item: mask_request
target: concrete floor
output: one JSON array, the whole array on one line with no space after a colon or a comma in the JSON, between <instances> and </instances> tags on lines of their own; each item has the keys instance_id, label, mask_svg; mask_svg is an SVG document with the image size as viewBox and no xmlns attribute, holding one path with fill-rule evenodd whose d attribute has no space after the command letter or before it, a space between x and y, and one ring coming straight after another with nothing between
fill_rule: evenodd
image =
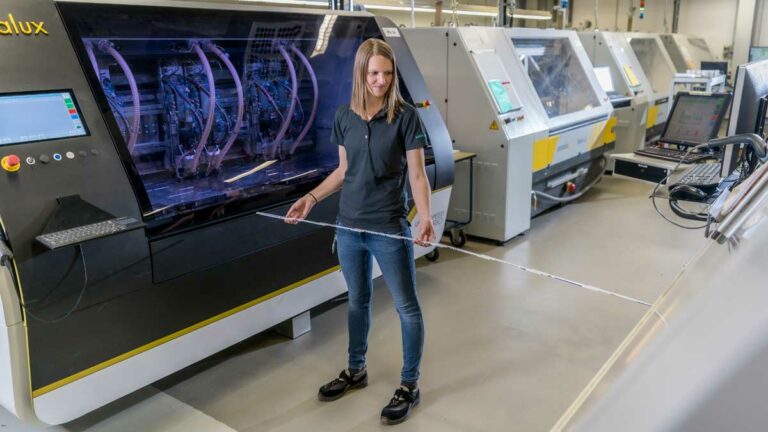
<instances>
[{"instance_id":1,"label":"concrete floor","mask_svg":"<svg viewBox=\"0 0 768 432\"><path fill-rule=\"evenodd\" d=\"M422 403L408 422L395 427L400 431L548 431L646 310L644 306L588 291L502 265L445 250L436 264L419 259L417 272L427 334L421 381ZM259 335L69 424L49 429L64 431L297 431L320 430L359 431L392 430L379 423L379 414L399 382L401 356L399 323L387 290L377 280L374 298L374 323L370 336L369 362L370 386L332 403L322 403L315 398L318 386L337 375L346 363L346 303L342 302L313 318L311 333L292 341L270 333ZM469 241L465 248L652 302L705 241L701 231L682 230L667 223L655 213L647 196L650 185L608 177L579 202L535 218L530 232L502 247L483 242ZM0 408L0 430L33 431L39 428L23 426Z\"/></svg>"}]
</instances>

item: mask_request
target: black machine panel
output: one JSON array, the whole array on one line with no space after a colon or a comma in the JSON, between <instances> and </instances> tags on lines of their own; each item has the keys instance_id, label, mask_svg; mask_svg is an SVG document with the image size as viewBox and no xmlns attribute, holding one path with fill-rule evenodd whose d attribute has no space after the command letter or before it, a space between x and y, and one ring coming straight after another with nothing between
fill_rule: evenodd
<instances>
[{"instance_id":1,"label":"black machine panel","mask_svg":"<svg viewBox=\"0 0 768 432\"><path fill-rule=\"evenodd\" d=\"M0 48L13 47L11 54L25 53L13 64L0 64L0 97L14 93L69 93L81 104L76 109L89 135L64 137L42 136L0 145L0 158L19 155L22 167L17 173L0 172L0 215L16 260L27 329L33 396L49 390L69 377L338 265L331 251L332 230L310 226L290 227L277 220L257 216L254 210L284 214L290 204L325 178L338 164L338 151L329 141L335 108L349 101L354 53L367 37L383 38L381 27L395 25L373 16L284 10L260 11L258 7L202 5L198 8L26 0L13 2L15 16L32 16L46 22L46 39L0 39ZM147 227L49 251L35 241L58 211L61 198L75 196L108 214L140 220ZM419 109L431 145L429 172L434 189L452 184L451 143L437 110ZM406 47L390 37L400 64L401 89L409 102L427 99L426 88ZM338 206L335 196L313 210L313 219L334 222ZM24 76L42 58L49 58L58 66Z\"/></svg>"}]
</instances>

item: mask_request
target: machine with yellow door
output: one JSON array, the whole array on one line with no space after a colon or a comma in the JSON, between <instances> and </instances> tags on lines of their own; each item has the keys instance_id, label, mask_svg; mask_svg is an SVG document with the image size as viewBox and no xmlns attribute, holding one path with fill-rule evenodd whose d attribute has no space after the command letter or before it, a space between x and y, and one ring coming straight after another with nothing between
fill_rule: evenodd
<instances>
[{"instance_id":1,"label":"machine with yellow door","mask_svg":"<svg viewBox=\"0 0 768 432\"><path fill-rule=\"evenodd\" d=\"M577 199L604 172L605 164L604 153L614 146L616 119L608 97L600 87L576 33L559 31L529 32L524 30L483 27L457 29L431 28L405 29L403 33L452 136L455 149L470 151L477 154L472 222L466 229L468 234L504 242L528 229L532 217L554 206ZM468 198L458 186L452 196L449 215L454 219L467 219ZM457 185L465 182L464 171L457 167Z\"/></svg>"},{"instance_id":2,"label":"machine with yellow door","mask_svg":"<svg viewBox=\"0 0 768 432\"><path fill-rule=\"evenodd\" d=\"M525 72L528 85L535 90L537 97L530 109L538 111L545 120L547 135L535 141L533 164L533 202L532 214L537 214L553 206L570 202L582 196L584 191L592 187L605 170L607 162L605 154L615 146L617 118L613 116L613 108L607 95L599 83L586 52L576 32L563 30L514 28L503 30L513 44L515 52Z\"/></svg>"},{"instance_id":3,"label":"machine with yellow door","mask_svg":"<svg viewBox=\"0 0 768 432\"><path fill-rule=\"evenodd\" d=\"M646 118L646 142L654 141L659 138L665 126L670 104L669 97L671 84L676 74L675 66L658 34L646 33L625 33L623 34L642 69L652 90L652 95L649 96L649 106Z\"/></svg>"},{"instance_id":4,"label":"machine with yellow door","mask_svg":"<svg viewBox=\"0 0 768 432\"><path fill-rule=\"evenodd\" d=\"M531 86L509 40L500 28L468 27L464 28L425 28L403 29L402 32L434 99L435 104L446 123L453 141L454 149L475 153L473 189L471 195L465 186L454 187L449 208L449 218L455 220L472 220L463 230L470 235L505 242L529 229L531 214L532 168L534 142L547 136L545 120L537 106L537 96ZM468 164L457 164L456 169L456 185L467 185L469 175ZM472 207L468 201L472 195L475 199Z\"/></svg>"}]
</instances>

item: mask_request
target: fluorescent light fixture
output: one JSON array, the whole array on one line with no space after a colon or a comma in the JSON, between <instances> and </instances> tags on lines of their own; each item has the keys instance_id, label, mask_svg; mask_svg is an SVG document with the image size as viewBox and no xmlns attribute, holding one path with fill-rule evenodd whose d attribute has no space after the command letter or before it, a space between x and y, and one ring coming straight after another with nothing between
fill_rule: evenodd
<instances>
[{"instance_id":1,"label":"fluorescent light fixture","mask_svg":"<svg viewBox=\"0 0 768 432\"><path fill-rule=\"evenodd\" d=\"M363 4L366 10L377 10L410 12L412 8L405 6L380 5L374 4ZM497 13L491 12L476 11L456 10L457 15L476 16L493 17L497 16ZM435 13L437 9L429 7L417 7L413 10L418 13ZM453 11L449 9L443 9L444 15L449 15L453 13Z\"/></svg>"},{"instance_id":2,"label":"fluorescent light fixture","mask_svg":"<svg viewBox=\"0 0 768 432\"><path fill-rule=\"evenodd\" d=\"M319 1L301 0L241 0L239 1L251 2L266 3L280 5L289 5L312 6L326 8L328 7L328 2Z\"/></svg>"},{"instance_id":3,"label":"fluorescent light fixture","mask_svg":"<svg viewBox=\"0 0 768 432\"><path fill-rule=\"evenodd\" d=\"M513 18L516 19L539 20L545 21L549 21L552 19L551 15L542 15L526 13L514 13Z\"/></svg>"},{"instance_id":4,"label":"fluorescent light fixture","mask_svg":"<svg viewBox=\"0 0 768 432\"><path fill-rule=\"evenodd\" d=\"M311 6L322 8L328 8L328 2L305 0L241 0L239 1L265 3L279 5L288 5ZM547 21L551 20L551 15L546 12L540 12L533 10L516 9L514 15L514 19L538 20ZM477 10L456 10L456 15L469 16L492 17L499 16L494 7L476 6ZM374 10L392 11L411 12L411 7L402 5L371 4L359 3L367 9ZM432 7L416 7L413 12L420 13L435 13L436 9ZM448 8L443 8L443 14L450 15L455 12Z\"/></svg>"}]
</instances>

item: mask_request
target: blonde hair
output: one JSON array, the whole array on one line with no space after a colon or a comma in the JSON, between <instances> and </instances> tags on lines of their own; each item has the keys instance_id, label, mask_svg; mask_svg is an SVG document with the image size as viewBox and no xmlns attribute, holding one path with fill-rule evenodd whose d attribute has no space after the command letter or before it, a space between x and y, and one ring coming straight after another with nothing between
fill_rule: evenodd
<instances>
[{"instance_id":1,"label":"blonde hair","mask_svg":"<svg viewBox=\"0 0 768 432\"><path fill-rule=\"evenodd\" d=\"M388 90L384 97L384 106L387 112L387 122L391 124L405 103L399 91L399 82L394 52L390 46L382 40L372 38L363 42L358 49L355 57L353 73L353 85L350 106L353 112L365 119L367 118L366 106L367 80L368 65L370 60L373 56L379 55L387 59L392 63L393 69L392 81Z\"/></svg>"}]
</instances>

